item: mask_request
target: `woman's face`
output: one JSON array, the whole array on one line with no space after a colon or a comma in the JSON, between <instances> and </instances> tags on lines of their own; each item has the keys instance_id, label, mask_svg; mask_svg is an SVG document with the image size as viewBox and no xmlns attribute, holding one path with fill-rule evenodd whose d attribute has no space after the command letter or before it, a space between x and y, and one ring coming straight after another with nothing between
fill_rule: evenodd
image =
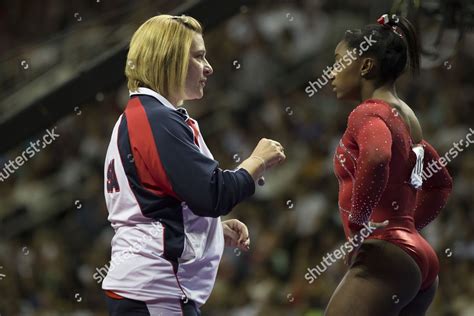
<instances>
[{"instance_id":1,"label":"woman's face","mask_svg":"<svg viewBox=\"0 0 474 316\"><path fill-rule=\"evenodd\" d=\"M337 46L335 50L335 64L331 73L331 77L333 89L336 94L337 99L346 100L359 100L361 92L361 78L360 71L361 63L359 59L354 56L354 50L348 47L347 43L345 41L341 41Z\"/></svg>"},{"instance_id":2,"label":"woman's face","mask_svg":"<svg viewBox=\"0 0 474 316\"><path fill-rule=\"evenodd\" d=\"M202 35L198 33L194 33L192 44L190 50L189 63L184 92L183 100L188 100L199 99L203 97L203 91L207 81L207 77L213 73L213 70L206 58L206 51L204 41Z\"/></svg>"}]
</instances>

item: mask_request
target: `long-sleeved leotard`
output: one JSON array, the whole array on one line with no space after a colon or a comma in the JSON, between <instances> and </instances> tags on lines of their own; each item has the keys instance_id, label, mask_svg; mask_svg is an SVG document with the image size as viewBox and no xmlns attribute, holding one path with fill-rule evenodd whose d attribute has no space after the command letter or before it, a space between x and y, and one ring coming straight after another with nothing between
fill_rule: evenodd
<instances>
[{"instance_id":1,"label":"long-sleeved leotard","mask_svg":"<svg viewBox=\"0 0 474 316\"><path fill-rule=\"evenodd\" d=\"M434 219L445 205L452 186L452 180L446 168L438 163L436 173L426 169L421 173L421 160L426 168L433 161L439 161L439 156L433 147L424 140L419 144L413 144L409 129L397 111L384 101L371 99L366 101L353 110L348 119L348 125L334 156L334 169L339 182L339 207L346 238L358 232L367 221L382 222L388 219L390 225L373 233L369 238L386 240L399 246L412 256L419 266L422 274L422 289L430 286L438 274L439 264L435 252L417 231L421 229ZM418 170L423 179L423 183L419 190L414 188L412 172L417 162L417 157L413 148L421 145L424 150L424 155L418 162Z\"/></svg>"}]
</instances>

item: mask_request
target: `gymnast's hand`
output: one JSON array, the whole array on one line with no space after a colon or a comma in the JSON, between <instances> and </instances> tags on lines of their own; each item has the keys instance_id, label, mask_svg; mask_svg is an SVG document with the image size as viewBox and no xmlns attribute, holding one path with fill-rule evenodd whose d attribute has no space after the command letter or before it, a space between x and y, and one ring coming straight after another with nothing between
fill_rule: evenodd
<instances>
[{"instance_id":1,"label":"gymnast's hand","mask_svg":"<svg viewBox=\"0 0 474 316\"><path fill-rule=\"evenodd\" d=\"M222 226L224 234L225 246L230 247L237 247L244 251L248 251L250 248L250 243L249 234L247 226L243 223L236 219L231 219L222 222Z\"/></svg>"},{"instance_id":2,"label":"gymnast's hand","mask_svg":"<svg viewBox=\"0 0 474 316\"><path fill-rule=\"evenodd\" d=\"M389 223L389 220L386 220L382 222L375 222L369 221L368 223L369 227L370 227L376 230L379 229L386 227Z\"/></svg>"},{"instance_id":3,"label":"gymnast's hand","mask_svg":"<svg viewBox=\"0 0 474 316\"><path fill-rule=\"evenodd\" d=\"M369 221L367 224L370 229L370 234L371 234L375 231L386 227L389 223L389 220L386 220L382 222L375 222ZM360 235L361 230L366 230L366 228L364 227L362 228L361 226L361 229L357 231L355 231L351 229L350 233L350 237L353 238L354 238L355 235Z\"/></svg>"},{"instance_id":4,"label":"gymnast's hand","mask_svg":"<svg viewBox=\"0 0 474 316\"><path fill-rule=\"evenodd\" d=\"M354 257L355 259L355 255L361 247L364 240L365 239L356 239L357 245L349 254L344 257L344 261L346 265L350 266L352 263ZM389 223L389 220L386 220L382 222L375 222L369 221L368 224L371 230L370 234L375 231L379 229L385 228ZM358 237L363 237L360 235L360 231L355 232L351 230L350 233L350 238L354 240L355 240L355 235L358 235ZM363 228L364 230L367 228Z\"/></svg>"}]
</instances>

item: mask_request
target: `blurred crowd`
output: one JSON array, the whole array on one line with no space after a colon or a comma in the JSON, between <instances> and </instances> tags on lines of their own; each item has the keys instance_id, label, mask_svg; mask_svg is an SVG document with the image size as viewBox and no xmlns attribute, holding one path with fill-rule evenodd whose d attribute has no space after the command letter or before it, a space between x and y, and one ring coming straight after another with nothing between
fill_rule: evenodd
<instances>
[{"instance_id":1,"label":"blurred crowd","mask_svg":"<svg viewBox=\"0 0 474 316\"><path fill-rule=\"evenodd\" d=\"M226 248L212 296L202 310L203 315L301 315L312 316L323 315L324 308L347 268L342 261L335 263L311 285L304 277L308 269L319 264L325 254L339 248L345 241L337 206L337 182L332 169L333 153L346 125L347 116L356 104L337 101L329 86L310 97L303 91L309 80L316 80L326 67L334 63L334 49L345 29L372 23L382 12L370 12L370 2L308 1L259 1L256 7L241 7L240 13L219 27L204 33L209 59L214 69L203 100L189 102L184 105L192 117L198 120L206 142L222 168L234 168L249 155L261 137L276 139L285 146L287 160L281 168L266 175L266 185L258 188L255 196L235 208L226 218L237 218L248 225L251 236L251 249L248 253ZM56 124L60 137L23 166L0 186L0 315L106 315L105 302L100 286L92 276L110 260L110 242L114 232L108 223L103 194L103 162L113 126L127 101L128 93L125 83L114 91L98 91L95 102L84 105ZM474 106L474 34L467 33L464 42L455 49L439 49L450 54L437 61L433 57L425 58L419 78L403 75L398 85L399 93L415 111L422 125L424 136L442 155L474 128L473 112ZM474 151L468 146L447 166L454 179L454 188L448 204L439 217L423 231L440 258L440 286L428 316L465 316L474 314L474 238L473 221ZM54 21L42 30L52 34L65 28L61 16L65 11L59 9L50 13ZM4 17L8 8L0 6L0 34L11 42L15 41ZM427 16L421 22L421 34L428 40L435 31ZM0 163L13 159L27 146L27 142L0 156ZM35 25L27 26L34 34ZM2 45L1 53L9 46Z\"/></svg>"}]
</instances>

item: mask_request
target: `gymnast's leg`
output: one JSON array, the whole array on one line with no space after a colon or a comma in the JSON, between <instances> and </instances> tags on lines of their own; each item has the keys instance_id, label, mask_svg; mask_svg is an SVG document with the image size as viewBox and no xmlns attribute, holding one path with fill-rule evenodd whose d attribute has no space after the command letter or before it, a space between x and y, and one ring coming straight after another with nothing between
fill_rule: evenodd
<instances>
[{"instance_id":1,"label":"gymnast's leg","mask_svg":"<svg viewBox=\"0 0 474 316\"><path fill-rule=\"evenodd\" d=\"M360 316L398 316L401 310L417 296L421 283L421 274L417 264L406 252L394 244L381 240L366 240L357 254L354 262L335 291L329 302L325 314L327 316L339 316L343 315Z\"/></svg>"},{"instance_id":2,"label":"gymnast's leg","mask_svg":"<svg viewBox=\"0 0 474 316\"><path fill-rule=\"evenodd\" d=\"M439 281L438 276L431 286L424 290L419 292L415 298L406 306L402 310L398 316L424 316L429 307L433 300L438 286Z\"/></svg>"}]
</instances>

